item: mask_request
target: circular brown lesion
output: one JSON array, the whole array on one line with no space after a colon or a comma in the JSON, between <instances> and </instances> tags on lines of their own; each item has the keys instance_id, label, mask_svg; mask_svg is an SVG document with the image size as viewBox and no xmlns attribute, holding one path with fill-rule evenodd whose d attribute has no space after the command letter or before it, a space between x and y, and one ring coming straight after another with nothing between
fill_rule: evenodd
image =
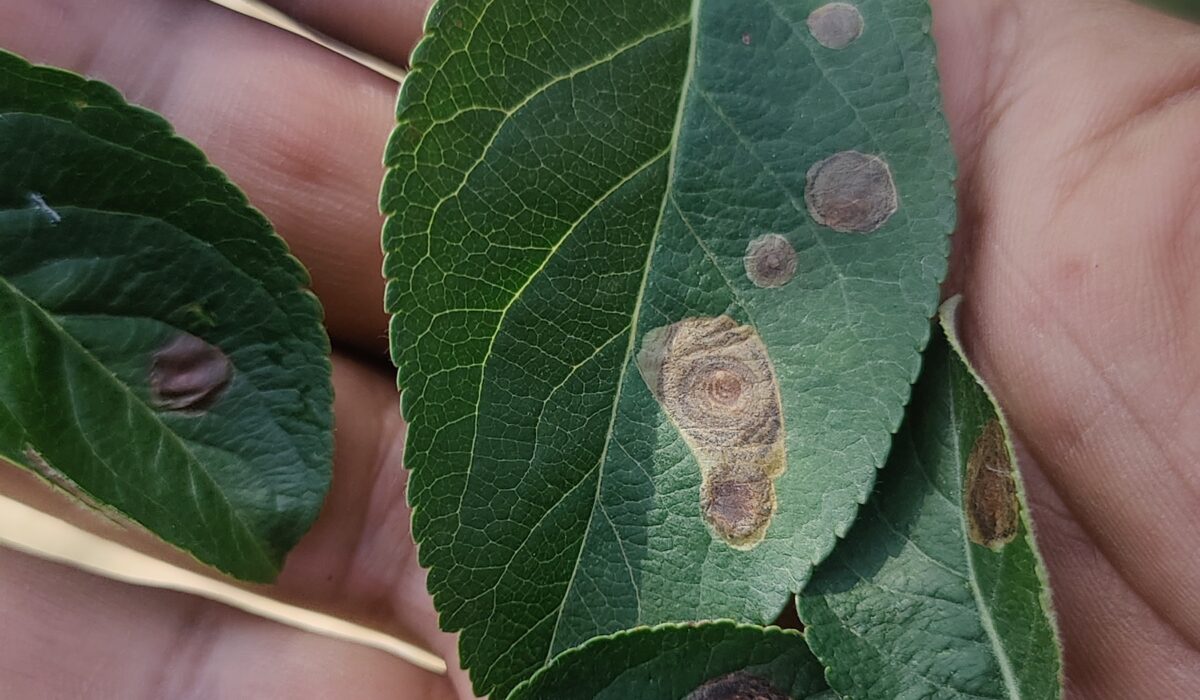
<instances>
[{"instance_id":1,"label":"circular brown lesion","mask_svg":"<svg viewBox=\"0 0 1200 700\"><path fill-rule=\"evenodd\" d=\"M669 378L673 380L668 390L676 396L677 415L676 421L696 442L713 447L740 445L769 444L774 442L779 432L780 422L779 410L772 373L764 357L713 355L698 355L684 363Z\"/></svg>"},{"instance_id":2,"label":"circular brown lesion","mask_svg":"<svg viewBox=\"0 0 1200 700\"><path fill-rule=\"evenodd\" d=\"M742 394L744 384L736 374L725 370L719 370L710 374L707 380L707 392L712 402L726 405L735 405Z\"/></svg>"},{"instance_id":3,"label":"circular brown lesion","mask_svg":"<svg viewBox=\"0 0 1200 700\"><path fill-rule=\"evenodd\" d=\"M767 234L751 240L744 257L744 264L748 278L759 288L775 288L784 286L794 278L797 267L797 255L795 249L785 237L778 234Z\"/></svg>"},{"instance_id":4,"label":"circular brown lesion","mask_svg":"<svg viewBox=\"0 0 1200 700\"><path fill-rule=\"evenodd\" d=\"M824 47L836 50L844 49L855 41L862 35L865 25L861 12L856 6L846 2L834 2L822 6L810 13L807 22L811 34Z\"/></svg>"},{"instance_id":5,"label":"circular brown lesion","mask_svg":"<svg viewBox=\"0 0 1200 700\"><path fill-rule=\"evenodd\" d=\"M892 173L888 164L880 157L851 150L837 153L813 165L807 173L805 197L809 212L818 223L840 232L869 233L881 228L898 209L898 197Z\"/></svg>"},{"instance_id":6,"label":"circular brown lesion","mask_svg":"<svg viewBox=\"0 0 1200 700\"><path fill-rule=\"evenodd\" d=\"M231 382L233 377L233 365L222 350L198 337L188 333L180 332L154 354L149 376L153 404L159 409L169 411L203 411L213 406Z\"/></svg>"}]
</instances>

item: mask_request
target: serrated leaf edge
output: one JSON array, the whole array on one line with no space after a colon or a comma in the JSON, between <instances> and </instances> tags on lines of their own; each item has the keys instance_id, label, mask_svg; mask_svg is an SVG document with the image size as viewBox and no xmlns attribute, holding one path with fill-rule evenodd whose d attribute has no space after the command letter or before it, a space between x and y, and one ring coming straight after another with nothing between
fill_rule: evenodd
<instances>
[{"instance_id":1,"label":"serrated leaf edge","mask_svg":"<svg viewBox=\"0 0 1200 700\"><path fill-rule=\"evenodd\" d=\"M957 360L964 366L988 400L1001 426L1006 448L1013 462L1013 477L1020 504L1018 515L1025 529L1035 564L1034 571L1039 584L1039 606L1049 622L1060 658L1058 666L1058 684L1061 689L1065 679L1061 656L1062 640L1060 626L1052 601L1052 592L1044 559L1038 546L1034 522L1029 511L1028 500L1009 423L1003 410L986 382L968 359L957 330L958 316L963 297L960 293L948 299L939 308L938 319L949 345ZM1007 651L998 639L991 613L982 603L975 575L975 566L969 550L970 544L965 511L960 516L968 569L971 575L969 580L973 598L981 612L981 622L997 653L997 657L1005 683L1011 697L1020 699L1021 695ZM956 444L959 438L955 431Z\"/></svg>"}]
</instances>

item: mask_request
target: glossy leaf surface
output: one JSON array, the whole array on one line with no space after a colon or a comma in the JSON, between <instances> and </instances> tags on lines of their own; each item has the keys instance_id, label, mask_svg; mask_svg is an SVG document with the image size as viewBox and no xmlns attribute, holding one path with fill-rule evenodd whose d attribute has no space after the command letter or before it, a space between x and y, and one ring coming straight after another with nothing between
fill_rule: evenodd
<instances>
[{"instance_id":1,"label":"glossy leaf surface","mask_svg":"<svg viewBox=\"0 0 1200 700\"><path fill-rule=\"evenodd\" d=\"M954 346L939 335L926 352L925 367L906 420L874 496L846 538L820 567L797 602L810 644L828 668L833 689L847 697L928 698L1054 698L1060 695L1060 654L1044 570L1036 550L1027 509L1001 420L990 396ZM952 330L955 299L945 307L943 322Z\"/></svg>"},{"instance_id":2,"label":"glossy leaf surface","mask_svg":"<svg viewBox=\"0 0 1200 700\"><path fill-rule=\"evenodd\" d=\"M62 71L32 66L13 55L0 53L0 457L28 468L91 505L115 511L202 560L240 578L264 582L275 577L286 553L313 522L329 485L332 455L329 349L316 299L306 290L307 274L244 196L191 145L175 135L163 119L128 104L111 88Z\"/></svg>"},{"instance_id":3,"label":"glossy leaf surface","mask_svg":"<svg viewBox=\"0 0 1200 700\"><path fill-rule=\"evenodd\" d=\"M504 692L560 652L594 636L641 624L723 617L760 623L771 620L853 519L898 428L936 304L953 217L954 166L941 111L926 0L865 0L856 5L862 27L809 22L822 3L754 0L666 0L566 3L507 0L442 0L434 8L401 95L383 197L393 350L410 428L406 455L415 532L444 627L462 631L460 651L480 693ZM686 415L699 395L702 415L720 401L719 416L765 415L727 451L706 421ZM725 364L701 375L681 370L692 350L703 349ZM741 410L738 400L760 396L761 410Z\"/></svg>"},{"instance_id":4,"label":"glossy leaf surface","mask_svg":"<svg viewBox=\"0 0 1200 700\"><path fill-rule=\"evenodd\" d=\"M717 700L721 698L763 698L767 700L798 700L831 698L823 677L823 669L808 649L801 634L794 631L715 622L689 626L669 625L639 628L593 639L584 645L559 655L545 668L515 690L508 700L680 700Z\"/></svg>"}]
</instances>

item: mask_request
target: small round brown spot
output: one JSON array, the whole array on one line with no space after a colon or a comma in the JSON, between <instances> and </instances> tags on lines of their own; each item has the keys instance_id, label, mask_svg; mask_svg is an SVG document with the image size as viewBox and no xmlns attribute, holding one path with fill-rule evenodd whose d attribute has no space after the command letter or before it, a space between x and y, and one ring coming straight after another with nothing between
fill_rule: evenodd
<instances>
[{"instance_id":1,"label":"small round brown spot","mask_svg":"<svg viewBox=\"0 0 1200 700\"><path fill-rule=\"evenodd\" d=\"M885 224L898 209L897 193L890 168L886 162L878 156L864 154L857 151L843 151L817 163L808 170L805 197L809 212L818 223L841 232L868 233L876 230Z\"/></svg>"},{"instance_id":2,"label":"small round brown spot","mask_svg":"<svg viewBox=\"0 0 1200 700\"><path fill-rule=\"evenodd\" d=\"M785 237L777 234L767 234L751 240L744 257L744 264L748 278L759 288L771 288L782 287L792 280L797 268L797 255L795 249Z\"/></svg>"},{"instance_id":3,"label":"small round brown spot","mask_svg":"<svg viewBox=\"0 0 1200 700\"><path fill-rule=\"evenodd\" d=\"M212 406L221 395L232 379L233 367L227 356L218 348L195 336L187 333L180 333L155 354L150 372L150 380L153 404L160 409L170 411L203 411Z\"/></svg>"},{"instance_id":4,"label":"small round brown spot","mask_svg":"<svg viewBox=\"0 0 1200 700\"><path fill-rule=\"evenodd\" d=\"M687 695L684 700L792 700L789 695L779 690L766 680L742 671L738 671L707 681Z\"/></svg>"},{"instance_id":5,"label":"small round brown spot","mask_svg":"<svg viewBox=\"0 0 1200 700\"><path fill-rule=\"evenodd\" d=\"M992 419L984 428L976 440L968 459L964 501L970 539L977 544L998 550L1016 537L1019 525L1019 504L1011 459L1003 431L998 419Z\"/></svg>"},{"instance_id":6,"label":"small round brown spot","mask_svg":"<svg viewBox=\"0 0 1200 700\"><path fill-rule=\"evenodd\" d=\"M807 22L811 34L824 47L837 50L844 49L860 37L864 29L864 20L858 8L850 3L842 2L834 2L819 7L809 15Z\"/></svg>"}]
</instances>

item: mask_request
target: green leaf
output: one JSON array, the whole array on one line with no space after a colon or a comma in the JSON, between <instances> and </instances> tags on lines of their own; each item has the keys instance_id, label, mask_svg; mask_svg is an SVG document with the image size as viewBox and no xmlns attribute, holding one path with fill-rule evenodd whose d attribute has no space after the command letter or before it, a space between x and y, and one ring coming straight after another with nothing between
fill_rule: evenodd
<instances>
[{"instance_id":1,"label":"green leaf","mask_svg":"<svg viewBox=\"0 0 1200 700\"><path fill-rule=\"evenodd\" d=\"M245 580L266 581L275 577L286 553L313 522L329 485L332 453L329 347L316 298L306 291L307 274L244 196L189 143L176 136L162 118L125 103L112 88L60 70L32 66L12 54L0 54L0 457L27 467L89 503L116 511L204 561Z\"/></svg>"},{"instance_id":2,"label":"green leaf","mask_svg":"<svg viewBox=\"0 0 1200 700\"><path fill-rule=\"evenodd\" d=\"M1142 0L1143 3L1194 21L1200 20L1200 0Z\"/></svg>"},{"instance_id":3,"label":"green leaf","mask_svg":"<svg viewBox=\"0 0 1200 700\"><path fill-rule=\"evenodd\" d=\"M826 48L809 29L812 0L616 0L612 2L530 3L520 0L440 0L433 9L402 90L382 197L393 346L409 429L407 451L415 534L444 627L461 631L461 653L479 692L505 691L560 652L599 634L643 624L722 617L760 623L771 620L849 525L867 496L900 420L929 330L954 217L952 156L940 107L926 0L862 0L862 34L843 49ZM826 12L812 22L822 41L835 45L854 36L855 27ZM712 419L689 422L687 388L726 403ZM689 351L711 361L701 376L685 371ZM730 420L747 414L762 428L730 433Z\"/></svg>"},{"instance_id":4,"label":"green leaf","mask_svg":"<svg viewBox=\"0 0 1200 700\"><path fill-rule=\"evenodd\" d=\"M668 625L638 628L595 639L558 656L532 678L518 686L508 700L714 700L722 698L762 698L766 700L800 700L829 697L821 666L809 651L800 632L740 625L729 622L717 622L694 625Z\"/></svg>"},{"instance_id":5,"label":"green leaf","mask_svg":"<svg viewBox=\"0 0 1200 700\"><path fill-rule=\"evenodd\" d=\"M944 307L942 320L951 342L939 336L926 351L925 367L907 416L875 494L848 535L820 567L797 603L810 645L827 666L831 687L849 697L928 698L1057 698L1061 691L1061 661L1046 575L1036 547L1024 495L1001 417L985 387L964 361L953 330L957 297Z\"/></svg>"}]
</instances>

